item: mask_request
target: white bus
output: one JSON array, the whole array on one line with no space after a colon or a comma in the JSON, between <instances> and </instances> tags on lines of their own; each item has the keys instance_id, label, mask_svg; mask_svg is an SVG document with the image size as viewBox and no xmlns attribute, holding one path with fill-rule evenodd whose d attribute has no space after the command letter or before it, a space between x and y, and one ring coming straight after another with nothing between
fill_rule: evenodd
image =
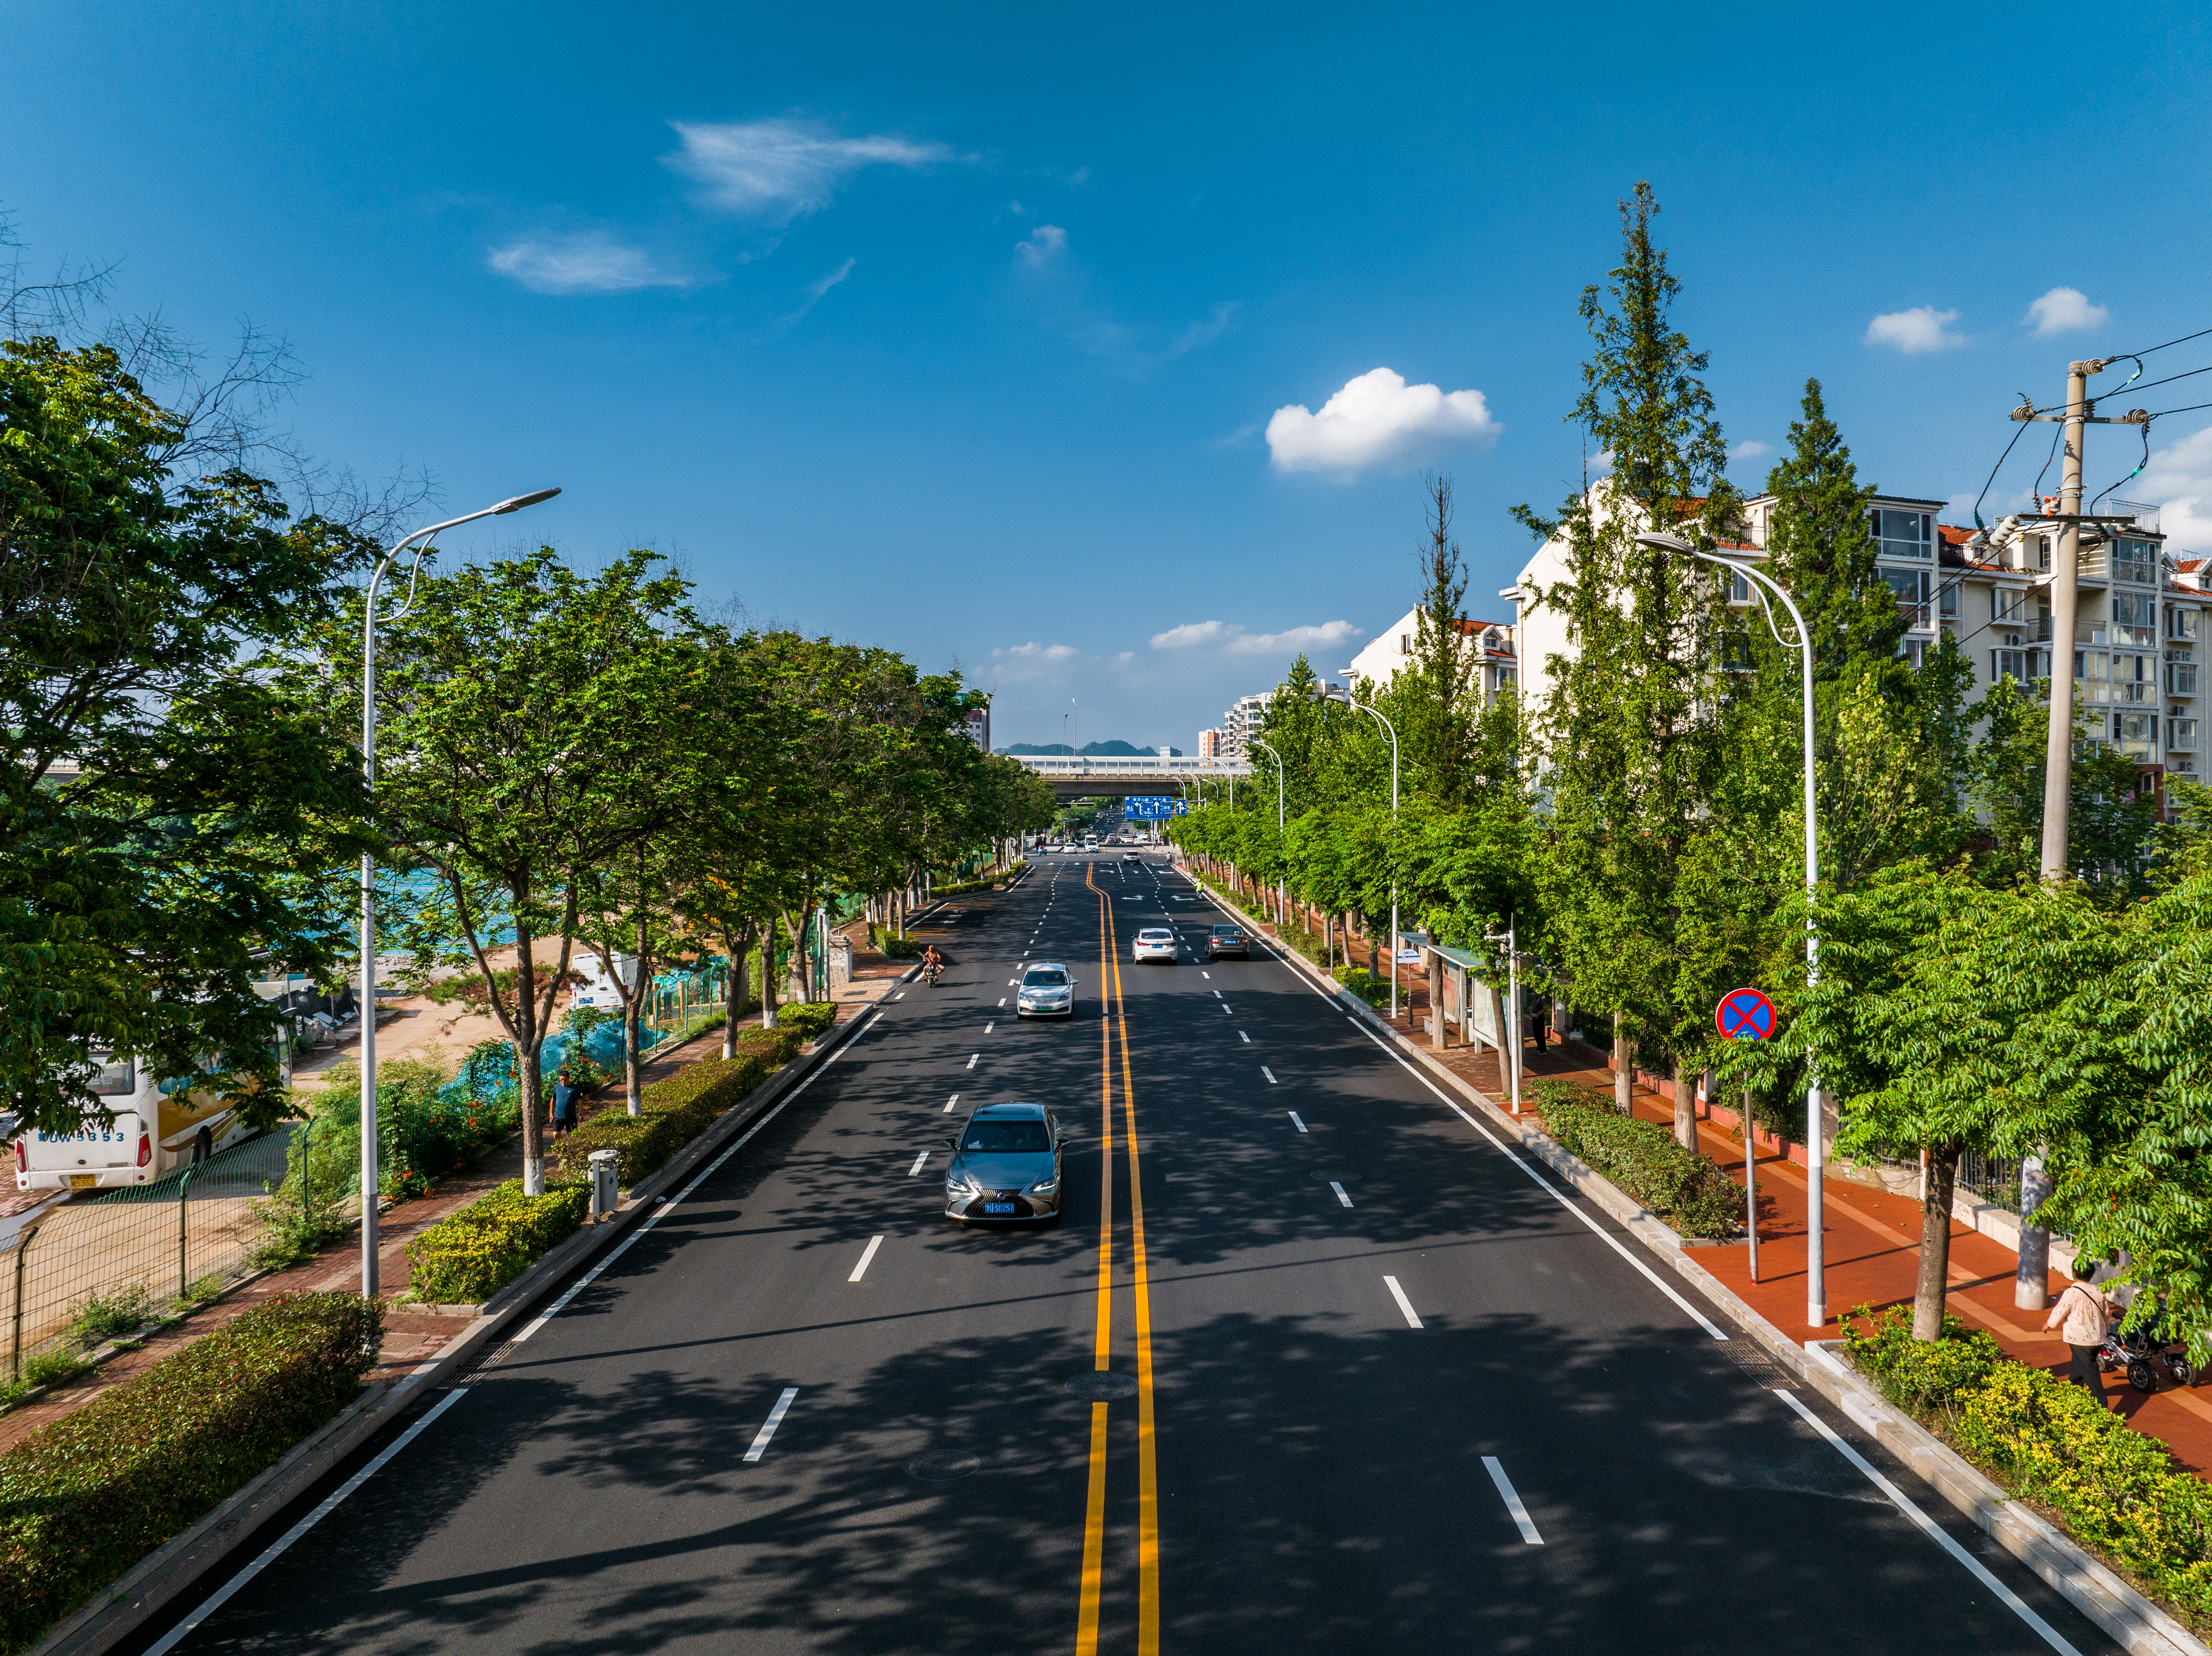
<instances>
[{"instance_id":1,"label":"white bus","mask_svg":"<svg viewBox=\"0 0 2212 1656\"><path fill-rule=\"evenodd\" d=\"M96 1116L88 1116L73 1135L25 1130L15 1140L15 1182L18 1192L39 1189L105 1189L149 1183L179 1167L199 1163L219 1150L254 1135L216 1090L189 1090L179 1083L157 1085L147 1066L129 1058L105 1054L92 1088L113 1114L112 1125L103 1128ZM277 1045L283 1085L291 1084L289 1033Z\"/></svg>"}]
</instances>

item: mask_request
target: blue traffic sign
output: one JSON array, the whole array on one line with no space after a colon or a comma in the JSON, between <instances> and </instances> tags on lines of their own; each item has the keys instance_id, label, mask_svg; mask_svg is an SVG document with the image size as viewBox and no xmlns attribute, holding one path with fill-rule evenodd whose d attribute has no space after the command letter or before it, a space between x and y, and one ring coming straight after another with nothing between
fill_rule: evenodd
<instances>
[{"instance_id":1,"label":"blue traffic sign","mask_svg":"<svg viewBox=\"0 0 2212 1656\"><path fill-rule=\"evenodd\" d=\"M1777 1022L1775 1008L1765 993L1754 988L1738 988L1723 998L1716 1011L1716 1024L1723 1037L1733 1040L1765 1040L1773 1034Z\"/></svg>"},{"instance_id":2,"label":"blue traffic sign","mask_svg":"<svg viewBox=\"0 0 2212 1656\"><path fill-rule=\"evenodd\" d=\"M1124 799L1124 816L1137 820L1157 820L1188 814L1188 804L1183 799L1173 797L1131 797Z\"/></svg>"}]
</instances>

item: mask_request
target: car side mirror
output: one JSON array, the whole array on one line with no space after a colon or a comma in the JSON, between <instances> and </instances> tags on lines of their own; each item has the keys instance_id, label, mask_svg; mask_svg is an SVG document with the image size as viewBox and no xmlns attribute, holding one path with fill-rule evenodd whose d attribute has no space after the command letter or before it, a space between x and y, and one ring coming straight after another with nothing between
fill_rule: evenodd
<instances>
[{"instance_id":1,"label":"car side mirror","mask_svg":"<svg viewBox=\"0 0 2212 1656\"><path fill-rule=\"evenodd\" d=\"M954 1137L947 1136L941 1140L948 1148L957 1149L957 1141Z\"/></svg>"}]
</instances>

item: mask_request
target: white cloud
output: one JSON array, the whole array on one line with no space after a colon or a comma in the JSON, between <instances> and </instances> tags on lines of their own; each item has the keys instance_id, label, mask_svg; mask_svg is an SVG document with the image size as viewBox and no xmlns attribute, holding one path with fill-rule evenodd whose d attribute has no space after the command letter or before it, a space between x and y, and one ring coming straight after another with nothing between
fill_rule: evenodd
<instances>
[{"instance_id":1,"label":"white cloud","mask_svg":"<svg viewBox=\"0 0 2212 1656\"><path fill-rule=\"evenodd\" d=\"M670 166L705 185L708 202L735 212L781 222L823 209L848 176L872 164L916 167L955 158L949 148L887 136L841 136L809 124L779 120L708 124L672 123L682 143L681 151L665 159Z\"/></svg>"},{"instance_id":2,"label":"white cloud","mask_svg":"<svg viewBox=\"0 0 2212 1656\"><path fill-rule=\"evenodd\" d=\"M1955 309L1939 311L1931 306L1923 306L1896 312L1879 315L1869 323L1863 343L1895 345L1903 354L1919 354L1964 344L1965 337L1946 331L1960 314Z\"/></svg>"},{"instance_id":3,"label":"white cloud","mask_svg":"<svg viewBox=\"0 0 2212 1656\"><path fill-rule=\"evenodd\" d=\"M2198 556L2212 555L2212 427L2208 427L2154 453L2142 476L2126 488L2129 496L2160 502L2160 528L2166 533L2167 548L2176 553Z\"/></svg>"},{"instance_id":4,"label":"white cloud","mask_svg":"<svg viewBox=\"0 0 2212 1656\"><path fill-rule=\"evenodd\" d=\"M1238 655L1280 654L1336 647L1363 636L1362 631L1344 620L1292 628L1279 633L1254 634L1246 631L1241 624L1210 620L1180 625L1152 636L1150 645L1154 650L1181 650L1204 646Z\"/></svg>"},{"instance_id":5,"label":"white cloud","mask_svg":"<svg viewBox=\"0 0 2212 1656\"><path fill-rule=\"evenodd\" d=\"M1736 445L1729 450L1729 458L1735 459L1750 459L1771 452L1771 446L1758 440L1747 440Z\"/></svg>"},{"instance_id":6,"label":"white cloud","mask_svg":"<svg viewBox=\"0 0 2212 1656\"><path fill-rule=\"evenodd\" d=\"M1302 404L1278 408L1265 429L1274 466L1281 471L1322 471L1347 477L1359 470L1380 466L1403 470L1444 446L1457 445L1487 446L1503 428L1492 419L1482 392L1473 389L1444 393L1434 383L1409 386L1401 376L1385 367L1351 379L1316 414Z\"/></svg>"},{"instance_id":7,"label":"white cloud","mask_svg":"<svg viewBox=\"0 0 2212 1656\"><path fill-rule=\"evenodd\" d=\"M846 280L856 266L856 258L848 257L840 267L806 286L804 300L796 310L785 318L785 323L794 323L805 316L829 291Z\"/></svg>"},{"instance_id":8,"label":"white cloud","mask_svg":"<svg viewBox=\"0 0 2212 1656\"><path fill-rule=\"evenodd\" d=\"M2109 314L2106 307L2091 303L2080 290L2062 285L2051 289L2030 305L2027 319L2033 322L2038 336L2095 328L2105 323Z\"/></svg>"},{"instance_id":9,"label":"white cloud","mask_svg":"<svg viewBox=\"0 0 2212 1656\"><path fill-rule=\"evenodd\" d=\"M659 270L643 251L619 244L600 231L530 236L491 252L487 263L493 270L512 277L536 292L558 294L620 292L651 287L688 286L687 279Z\"/></svg>"},{"instance_id":10,"label":"white cloud","mask_svg":"<svg viewBox=\"0 0 2212 1656\"><path fill-rule=\"evenodd\" d=\"M1045 646L1032 641L1018 646L993 649L993 659L1026 663L1057 663L1074 658L1081 653L1075 646L1061 644Z\"/></svg>"},{"instance_id":11,"label":"white cloud","mask_svg":"<svg viewBox=\"0 0 2212 1656\"><path fill-rule=\"evenodd\" d=\"M1055 260L1065 252L1067 239L1066 231L1060 227L1048 224L1040 226L1032 236L1017 244L1015 250L1018 257L1030 268L1041 268Z\"/></svg>"}]
</instances>

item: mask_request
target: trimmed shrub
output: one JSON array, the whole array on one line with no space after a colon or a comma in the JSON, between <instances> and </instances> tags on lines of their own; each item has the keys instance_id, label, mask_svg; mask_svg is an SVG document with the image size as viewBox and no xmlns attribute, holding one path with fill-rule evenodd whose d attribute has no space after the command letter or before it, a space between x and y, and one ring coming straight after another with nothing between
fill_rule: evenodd
<instances>
[{"instance_id":1,"label":"trimmed shrub","mask_svg":"<svg viewBox=\"0 0 2212 1656\"><path fill-rule=\"evenodd\" d=\"M1667 1129L1655 1123L1618 1113L1607 1101L1603 1106L1570 1095L1584 1090L1539 1083L1538 1102L1551 1136L1565 1148L1688 1236L1722 1238L1731 1236L1741 1223L1744 1194L1711 1159L1679 1145Z\"/></svg>"},{"instance_id":2,"label":"trimmed shrub","mask_svg":"<svg viewBox=\"0 0 2212 1656\"><path fill-rule=\"evenodd\" d=\"M1844 1313L1841 1324L1847 1354L1892 1403L1923 1418L1932 1413L1952 1418L1959 1393L1984 1381L2006 1358L1999 1344L1987 1332L1968 1330L1956 1317L1944 1316L1941 1338L1931 1343L1913 1338L1911 1306L1893 1306L1877 1314L1870 1305L1861 1305Z\"/></svg>"},{"instance_id":3,"label":"trimmed shrub","mask_svg":"<svg viewBox=\"0 0 2212 1656\"><path fill-rule=\"evenodd\" d=\"M449 1304L482 1302L580 1228L589 1211L589 1186L575 1182L553 1186L541 1198L526 1197L518 1179L507 1182L417 1235L405 1249L411 1265L410 1292L418 1301Z\"/></svg>"},{"instance_id":4,"label":"trimmed shrub","mask_svg":"<svg viewBox=\"0 0 2212 1656\"><path fill-rule=\"evenodd\" d=\"M564 1174L580 1178L587 1173L590 1153L606 1148L618 1151L617 1181L626 1189L661 1166L715 1119L745 1097L777 1065L741 1040L739 1055L731 1059L704 1059L642 1089L641 1114L634 1117L619 1108L605 1110L574 1131L553 1142L550 1150Z\"/></svg>"},{"instance_id":5,"label":"trimmed shrub","mask_svg":"<svg viewBox=\"0 0 2212 1656\"><path fill-rule=\"evenodd\" d=\"M175 1536L338 1413L359 1392L381 1340L382 1307L349 1293L281 1295L248 1312L0 1454L0 1566L9 1588L0 1598L0 1648L20 1651L155 1549Z\"/></svg>"},{"instance_id":6,"label":"trimmed shrub","mask_svg":"<svg viewBox=\"0 0 2212 1656\"><path fill-rule=\"evenodd\" d=\"M790 1060L805 1042L805 1035L801 1029L780 1024L775 1029L767 1029L755 1024L740 1028L733 1039L734 1056L750 1054L758 1056L773 1069Z\"/></svg>"},{"instance_id":7,"label":"trimmed shrub","mask_svg":"<svg viewBox=\"0 0 2212 1656\"><path fill-rule=\"evenodd\" d=\"M1380 1008L1387 1006L1390 997L1390 986L1389 978L1370 973L1363 967L1340 965L1332 973L1333 978L1372 1007Z\"/></svg>"},{"instance_id":8,"label":"trimmed shrub","mask_svg":"<svg viewBox=\"0 0 2212 1656\"><path fill-rule=\"evenodd\" d=\"M778 1028L798 1031L802 1042L811 1042L835 1023L836 1009L834 1002L794 1003L778 1009Z\"/></svg>"},{"instance_id":9,"label":"trimmed shrub","mask_svg":"<svg viewBox=\"0 0 2212 1656\"><path fill-rule=\"evenodd\" d=\"M1946 1316L1942 1338L1932 1343L1911 1339L1910 1306L1894 1306L1878 1314L1863 1305L1844 1314L1844 1340L1849 1356L1890 1400L1947 1435L1957 1449L2014 1494L2042 1505L2067 1530L2200 1632L2212 1626L2212 1486L2176 1467L2166 1446L2128 1427L2079 1386L2006 1356L1994 1338Z\"/></svg>"}]
</instances>

